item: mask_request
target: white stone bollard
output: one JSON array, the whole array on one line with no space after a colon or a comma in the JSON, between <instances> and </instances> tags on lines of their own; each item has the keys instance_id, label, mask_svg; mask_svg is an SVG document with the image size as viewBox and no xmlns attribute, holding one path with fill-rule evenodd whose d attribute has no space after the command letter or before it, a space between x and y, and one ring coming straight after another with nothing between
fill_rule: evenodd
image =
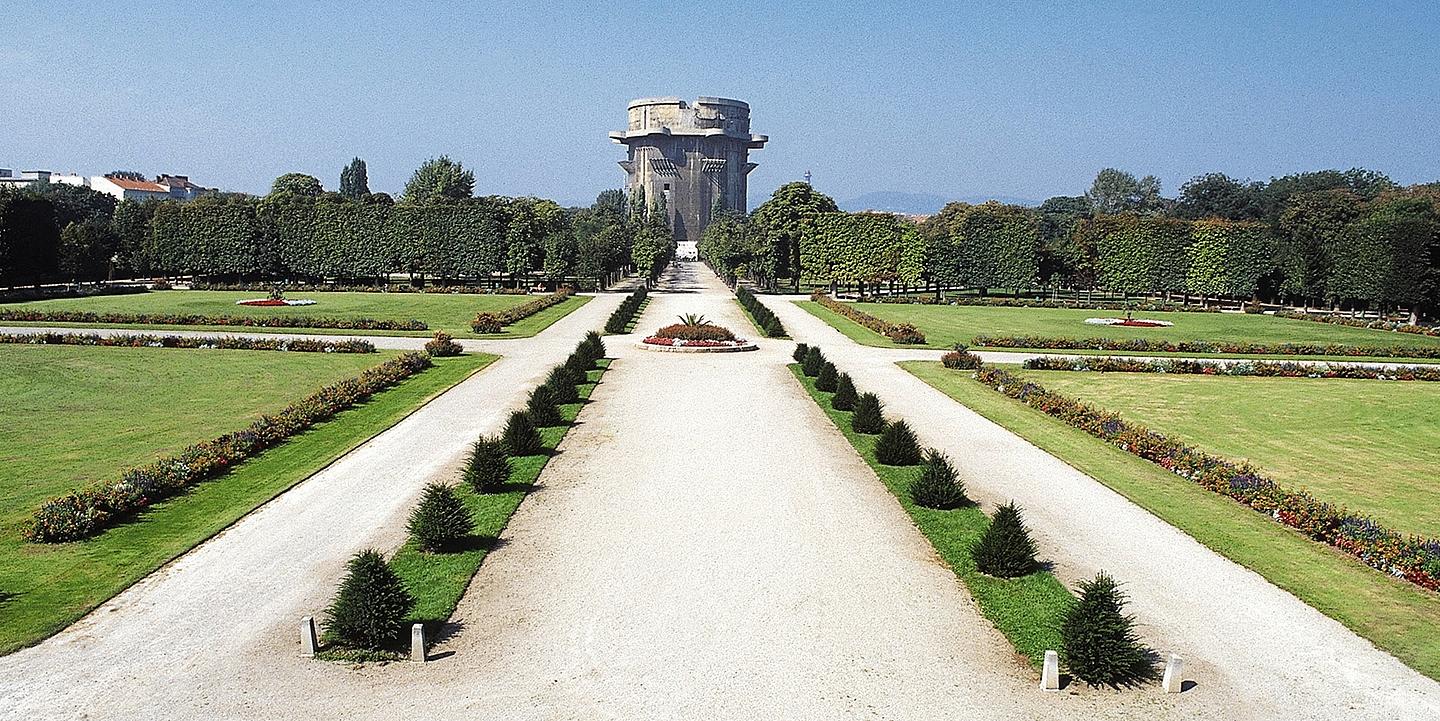
<instances>
[{"instance_id":1,"label":"white stone bollard","mask_svg":"<svg viewBox=\"0 0 1440 721\"><path fill-rule=\"evenodd\" d=\"M1162 684L1165 693L1180 693L1183 689L1184 678L1183 673L1184 663L1182 657L1176 654L1171 654L1163 675Z\"/></svg>"},{"instance_id":2,"label":"white stone bollard","mask_svg":"<svg viewBox=\"0 0 1440 721\"><path fill-rule=\"evenodd\" d=\"M318 646L316 629L316 625L312 616L307 616L302 618L300 625L300 635L301 639L302 653L308 657L313 658L317 655Z\"/></svg>"},{"instance_id":3,"label":"white stone bollard","mask_svg":"<svg viewBox=\"0 0 1440 721\"><path fill-rule=\"evenodd\" d=\"M417 623L412 625L411 642L411 661L422 662L426 661L425 635L423 624Z\"/></svg>"},{"instance_id":4,"label":"white stone bollard","mask_svg":"<svg viewBox=\"0 0 1440 721\"><path fill-rule=\"evenodd\" d=\"M1045 652L1042 674L1041 685L1042 690L1059 690L1059 676L1058 653L1052 649Z\"/></svg>"}]
</instances>

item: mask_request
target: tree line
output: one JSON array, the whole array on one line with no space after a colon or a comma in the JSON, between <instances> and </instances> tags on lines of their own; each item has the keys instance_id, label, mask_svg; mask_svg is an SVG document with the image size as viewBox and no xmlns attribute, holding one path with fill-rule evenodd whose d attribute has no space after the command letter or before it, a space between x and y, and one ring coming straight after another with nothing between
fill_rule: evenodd
<instances>
[{"instance_id":1,"label":"tree line","mask_svg":"<svg viewBox=\"0 0 1440 721\"><path fill-rule=\"evenodd\" d=\"M631 265L654 275L673 256L674 242L661 197L651 204L618 190L604 191L589 208L564 208L550 200L530 197L474 196L474 174L443 155L418 167L399 198L369 191L366 164L357 158L342 170L338 192L327 192L316 177L299 173L280 175L264 197L232 193L211 194L191 201L120 201L88 188L55 184L0 192L0 282L8 286L186 275L218 281L286 280L351 284L385 284L393 274L407 274L413 284L520 283L532 280L602 282Z\"/></svg>"},{"instance_id":2,"label":"tree line","mask_svg":"<svg viewBox=\"0 0 1440 721\"><path fill-rule=\"evenodd\" d=\"M1186 183L1174 199L1161 197L1158 180L1106 168L1083 196L1054 196L1035 208L989 202L982 204L951 203L918 223L892 214L839 212L833 200L803 183L787 184L749 215L729 214L709 227L699 249L703 257L722 274L748 278L764 286L847 284L864 291L880 284L1021 293L1041 290L1159 296L1183 301L1223 299L1345 309L1408 310L1414 319L1440 308L1440 184L1400 187L1380 173L1360 169L1303 173L1262 181L1240 181L1221 174L1202 175Z\"/></svg>"}]
</instances>

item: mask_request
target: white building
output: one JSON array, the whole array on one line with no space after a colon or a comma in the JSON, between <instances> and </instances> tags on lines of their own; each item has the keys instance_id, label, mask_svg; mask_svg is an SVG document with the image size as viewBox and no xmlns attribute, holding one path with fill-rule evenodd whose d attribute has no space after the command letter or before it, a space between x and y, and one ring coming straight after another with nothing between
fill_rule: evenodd
<instances>
[{"instance_id":1,"label":"white building","mask_svg":"<svg viewBox=\"0 0 1440 721\"><path fill-rule=\"evenodd\" d=\"M150 181L108 176L91 176L90 181L90 187L94 190L111 195L118 200L163 200L172 198L172 194L170 186Z\"/></svg>"}]
</instances>

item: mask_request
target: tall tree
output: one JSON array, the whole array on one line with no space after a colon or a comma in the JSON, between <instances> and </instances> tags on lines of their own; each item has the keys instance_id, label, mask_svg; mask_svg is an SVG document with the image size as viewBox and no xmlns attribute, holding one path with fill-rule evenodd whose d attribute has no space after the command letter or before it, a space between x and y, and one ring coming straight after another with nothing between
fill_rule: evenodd
<instances>
[{"instance_id":1,"label":"tall tree","mask_svg":"<svg viewBox=\"0 0 1440 721\"><path fill-rule=\"evenodd\" d=\"M1327 287L1335 260L1332 253L1344 243L1346 228L1362 211L1362 199L1348 188L1304 192L1291 195L1274 223L1278 240L1277 261L1281 274L1280 292L1305 306L1331 296Z\"/></svg>"},{"instance_id":2,"label":"tall tree","mask_svg":"<svg viewBox=\"0 0 1440 721\"><path fill-rule=\"evenodd\" d=\"M792 182L781 186L773 193L771 198L756 208L751 217L755 229L768 243L773 250L778 277L794 278L798 284L801 264L800 242L807 224L818 214L838 211L838 207L833 198L817 191L808 183Z\"/></svg>"},{"instance_id":3,"label":"tall tree","mask_svg":"<svg viewBox=\"0 0 1440 721\"><path fill-rule=\"evenodd\" d=\"M1088 259L1080 250L1075 238L1075 231L1078 224L1091 215L1091 206L1084 196L1058 196L1047 199L1038 207L1040 242L1038 275L1042 283L1069 283L1078 287L1089 287L1081 282L1087 267Z\"/></svg>"},{"instance_id":4,"label":"tall tree","mask_svg":"<svg viewBox=\"0 0 1440 721\"><path fill-rule=\"evenodd\" d=\"M33 193L0 188L0 282L7 285L39 284L56 271L59 233L55 220L54 206L49 200Z\"/></svg>"},{"instance_id":5,"label":"tall tree","mask_svg":"<svg viewBox=\"0 0 1440 721\"><path fill-rule=\"evenodd\" d=\"M474 188L474 175L460 163L451 159L446 155L442 155L437 158L428 159L416 170L406 185L402 195L402 201L414 204L457 201L472 197Z\"/></svg>"},{"instance_id":6,"label":"tall tree","mask_svg":"<svg viewBox=\"0 0 1440 721\"><path fill-rule=\"evenodd\" d=\"M288 196L313 198L319 196L324 192L320 181L313 176L301 173L286 173L276 178L272 185L270 196Z\"/></svg>"},{"instance_id":7,"label":"tall tree","mask_svg":"<svg viewBox=\"0 0 1440 721\"><path fill-rule=\"evenodd\" d=\"M1182 185L1172 213L1177 217L1189 219L1218 218L1239 221L1258 220L1264 213L1262 195L1266 185L1261 182L1236 180L1222 173L1210 173L1193 178Z\"/></svg>"},{"instance_id":8,"label":"tall tree","mask_svg":"<svg viewBox=\"0 0 1440 721\"><path fill-rule=\"evenodd\" d=\"M71 222L61 231L59 249L59 268L68 280L77 282L106 280L116 249L115 237L107 224L99 220L88 220L81 222Z\"/></svg>"},{"instance_id":9,"label":"tall tree","mask_svg":"<svg viewBox=\"0 0 1440 721\"><path fill-rule=\"evenodd\" d=\"M356 157L341 171L339 190L340 195L352 199L361 199L369 194L367 166L364 160Z\"/></svg>"},{"instance_id":10,"label":"tall tree","mask_svg":"<svg viewBox=\"0 0 1440 721\"><path fill-rule=\"evenodd\" d=\"M1137 180L1133 174L1113 168L1105 168L1098 173L1085 197L1090 201L1093 211L1097 213L1118 213L1123 212L1154 213L1162 209L1164 202L1160 195L1161 187L1158 178L1152 175Z\"/></svg>"},{"instance_id":11,"label":"tall tree","mask_svg":"<svg viewBox=\"0 0 1440 721\"><path fill-rule=\"evenodd\" d=\"M1261 195L1265 218L1273 219L1278 217L1291 197L1297 194L1325 190L1348 190L1364 200L1376 199L1382 192L1397 189L1397 185L1382 173L1359 168L1353 168L1347 171L1325 170L1299 173L1271 179Z\"/></svg>"}]
</instances>

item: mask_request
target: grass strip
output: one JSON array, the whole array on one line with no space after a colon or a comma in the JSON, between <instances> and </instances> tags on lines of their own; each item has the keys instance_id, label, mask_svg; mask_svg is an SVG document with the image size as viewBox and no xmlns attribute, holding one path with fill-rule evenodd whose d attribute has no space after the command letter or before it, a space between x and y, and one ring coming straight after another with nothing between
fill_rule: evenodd
<instances>
[{"instance_id":1,"label":"grass strip","mask_svg":"<svg viewBox=\"0 0 1440 721\"><path fill-rule=\"evenodd\" d=\"M446 390L496 360L497 355L467 354L458 357L434 359L436 365L243 463L214 481L193 486L184 494L153 505L129 521L84 541L50 545L28 544L0 570L0 586L7 594L0 598L0 653L9 653L38 642L68 626L148 574L199 545L252 511L392 426Z\"/></svg>"},{"instance_id":2,"label":"grass strip","mask_svg":"<svg viewBox=\"0 0 1440 721\"><path fill-rule=\"evenodd\" d=\"M768 337L763 329L755 318L745 306L738 298L733 301L742 311L756 332L758 338L763 338ZM781 339L790 339L789 333L777 337Z\"/></svg>"},{"instance_id":3,"label":"grass strip","mask_svg":"<svg viewBox=\"0 0 1440 721\"><path fill-rule=\"evenodd\" d=\"M1037 668L1042 664L1045 650L1058 650L1062 647L1059 632L1060 621L1074 599L1070 591L1048 571L1040 571L1017 579L1001 579L983 575L975 567L969 550L987 527L990 520L978 506L972 505L949 511L931 509L915 505L908 491L909 484L920 472L920 467L897 467L880 464L875 458L873 450L877 437L855 433L851 428L851 412L833 410L830 401L833 394L817 390L813 379L804 376L798 364L790 364L796 378L896 498L918 528L957 576L964 582L985 616L1006 636L1019 654Z\"/></svg>"},{"instance_id":4,"label":"grass strip","mask_svg":"<svg viewBox=\"0 0 1440 721\"><path fill-rule=\"evenodd\" d=\"M951 371L934 362L910 361L898 365L950 397L1116 491L1219 554L1254 571L1430 678L1440 680L1440 621L1440 596L1367 567L1337 549L1331 548L1223 496L1214 493L1048 415L975 382L968 373Z\"/></svg>"}]
</instances>

